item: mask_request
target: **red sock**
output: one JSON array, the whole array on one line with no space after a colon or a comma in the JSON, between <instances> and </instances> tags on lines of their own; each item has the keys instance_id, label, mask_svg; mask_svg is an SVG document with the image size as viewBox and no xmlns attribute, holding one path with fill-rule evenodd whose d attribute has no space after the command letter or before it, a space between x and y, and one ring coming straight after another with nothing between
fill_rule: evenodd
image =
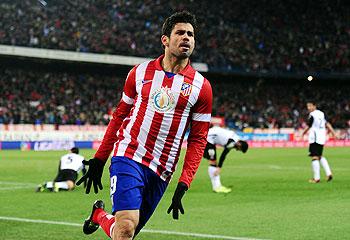
<instances>
[{"instance_id":1,"label":"red sock","mask_svg":"<svg viewBox=\"0 0 350 240\"><path fill-rule=\"evenodd\" d=\"M99 224L104 231L107 235L107 236L111 238L111 236L115 221L115 217L113 215L109 214L102 209L98 208L100 209L96 209L93 215L92 220L95 223Z\"/></svg>"}]
</instances>

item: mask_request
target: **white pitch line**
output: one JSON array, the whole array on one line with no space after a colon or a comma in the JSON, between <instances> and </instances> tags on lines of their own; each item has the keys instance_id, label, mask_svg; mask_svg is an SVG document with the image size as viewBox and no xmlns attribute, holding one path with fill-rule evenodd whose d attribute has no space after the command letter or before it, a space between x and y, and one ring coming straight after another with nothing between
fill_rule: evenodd
<instances>
[{"instance_id":1,"label":"white pitch line","mask_svg":"<svg viewBox=\"0 0 350 240\"><path fill-rule=\"evenodd\" d=\"M33 188L38 185L31 183L26 183L16 182L0 181L0 191L15 190L22 189L26 189ZM14 185L16 186L13 186Z\"/></svg>"},{"instance_id":2,"label":"white pitch line","mask_svg":"<svg viewBox=\"0 0 350 240\"><path fill-rule=\"evenodd\" d=\"M31 186L35 186L38 184L33 183L17 182L4 181L0 181L0 185L18 185Z\"/></svg>"},{"instance_id":3,"label":"white pitch line","mask_svg":"<svg viewBox=\"0 0 350 240\"><path fill-rule=\"evenodd\" d=\"M155 233L167 235L171 235L186 236L202 238L220 239L237 240L268 240L266 239L251 238L243 237L236 237L220 235L203 234L197 233L178 232L174 231L159 230L145 229L144 229L140 231L142 232L149 233ZM18 218L12 217L0 216L0 220L15 221L23 222L38 223L48 224L59 225L73 226L80 227L83 225L81 224L66 222L53 221L34 219Z\"/></svg>"},{"instance_id":4,"label":"white pitch line","mask_svg":"<svg viewBox=\"0 0 350 240\"><path fill-rule=\"evenodd\" d=\"M155 230L143 229L145 230L141 230L141 232L150 233L156 233L170 235L175 235L192 237L205 238L216 239L220 239L239 240L268 240L266 239L249 238L245 237L235 237L220 235L203 234L197 233L180 232L170 231L159 230Z\"/></svg>"},{"instance_id":5,"label":"white pitch line","mask_svg":"<svg viewBox=\"0 0 350 240\"><path fill-rule=\"evenodd\" d=\"M16 186L18 187L14 186L16 187L0 187L0 191L5 190L13 190L22 189L26 189L33 188L33 186Z\"/></svg>"},{"instance_id":6,"label":"white pitch line","mask_svg":"<svg viewBox=\"0 0 350 240\"><path fill-rule=\"evenodd\" d=\"M278 170L282 169L282 167L277 165L268 165L269 168L274 169L278 169Z\"/></svg>"}]
</instances>

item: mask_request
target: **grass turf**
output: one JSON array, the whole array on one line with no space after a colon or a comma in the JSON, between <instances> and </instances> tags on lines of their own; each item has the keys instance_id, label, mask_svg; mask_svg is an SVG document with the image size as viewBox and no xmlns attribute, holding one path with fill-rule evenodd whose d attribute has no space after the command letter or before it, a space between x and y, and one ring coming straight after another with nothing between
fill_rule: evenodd
<instances>
[{"instance_id":1,"label":"grass turf","mask_svg":"<svg viewBox=\"0 0 350 240\"><path fill-rule=\"evenodd\" d=\"M277 149L250 149L247 154L233 151L229 153L222 170L221 179L224 186L232 186L233 190L230 194L216 194L212 192L207 172L207 162L203 160L195 180L183 200L185 215L181 216L179 221L172 220L171 216L166 214L181 168L181 163L173 180L154 214L145 229L207 234L266 239L350 239L350 181L349 152L348 148L325 148L325 155L329 160L334 176L334 181L326 183L323 176L320 184L310 184L306 181L311 177L311 168L306 149L299 148L291 149ZM71 192L49 193L34 193L35 185L54 178L58 167L58 159L64 152L60 151L40 152L0 151L0 217L11 217L75 223L82 223L84 218L90 214L91 205L95 199L100 198L106 202L107 210L110 210L108 168L104 173L104 190L97 195L93 194L86 195L80 186ZM84 236L80 227L23 222L0 219L0 239L107 239L101 229L90 236ZM211 239L143 232L136 239ZM94 152L90 150L82 150L81 153L88 159Z\"/></svg>"}]
</instances>

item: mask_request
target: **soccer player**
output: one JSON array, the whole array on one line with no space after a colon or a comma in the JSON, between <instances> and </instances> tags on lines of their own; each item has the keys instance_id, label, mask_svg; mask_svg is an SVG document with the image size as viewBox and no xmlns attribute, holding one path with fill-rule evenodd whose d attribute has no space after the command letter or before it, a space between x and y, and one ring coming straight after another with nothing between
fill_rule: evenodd
<instances>
[{"instance_id":1,"label":"soccer player","mask_svg":"<svg viewBox=\"0 0 350 240\"><path fill-rule=\"evenodd\" d=\"M90 192L91 185L93 185L95 193L102 189L101 178L105 163L112 150L112 156L110 168L110 192L112 203L112 215L104 211L104 204L100 199L93 204L91 215L84 223L83 230L85 234L91 234L101 226L107 235L113 239L133 239L146 223L154 211L165 191L178 163L181 147L186 129L190 126L187 149L181 174L168 211L174 219L178 219L179 212L185 214L181 200L190 186L201 160L205 147L211 117L212 105L212 91L209 81L191 67L189 59L195 46L196 20L194 15L186 11L175 13L166 19L163 25L161 40L164 50L164 55L136 66L130 71L127 77L121 99L108 126L100 147L92 159L88 161L89 168L87 174L79 180L78 184L88 179L86 193Z\"/></svg>"},{"instance_id":2,"label":"soccer player","mask_svg":"<svg viewBox=\"0 0 350 240\"><path fill-rule=\"evenodd\" d=\"M308 181L311 183L320 183L320 162L325 172L327 181L332 181L333 177L330 167L326 158L322 156L323 150L324 145L326 141L326 128L328 128L335 138L336 134L332 126L326 119L325 115L322 111L318 110L315 102L309 101L307 104L307 108L309 112L308 127L302 132L302 138L309 130L309 137L308 135L309 145L309 156L311 157L312 161L313 178Z\"/></svg>"},{"instance_id":3,"label":"soccer player","mask_svg":"<svg viewBox=\"0 0 350 240\"><path fill-rule=\"evenodd\" d=\"M36 190L38 192L50 191L51 192L58 192L64 190L66 191L74 189L78 174L81 170L84 175L86 171L84 164L83 165L84 157L81 155L79 155L79 148L73 147L68 154L63 155L60 160L59 164L58 173L54 181L50 181L39 185Z\"/></svg>"},{"instance_id":4,"label":"soccer player","mask_svg":"<svg viewBox=\"0 0 350 240\"><path fill-rule=\"evenodd\" d=\"M212 186L213 191L217 193L227 193L231 192L231 188L227 188L221 184L220 175L221 169L225 160L227 155L231 149L235 148L238 151L242 151L244 154L248 149L248 144L246 141L240 140L238 135L234 131L223 128L216 126L212 126L209 130L207 140L207 144L204 153L204 158L208 159L209 161L208 173L211 180ZM222 154L220 156L219 163L217 164L216 144L224 147Z\"/></svg>"}]
</instances>

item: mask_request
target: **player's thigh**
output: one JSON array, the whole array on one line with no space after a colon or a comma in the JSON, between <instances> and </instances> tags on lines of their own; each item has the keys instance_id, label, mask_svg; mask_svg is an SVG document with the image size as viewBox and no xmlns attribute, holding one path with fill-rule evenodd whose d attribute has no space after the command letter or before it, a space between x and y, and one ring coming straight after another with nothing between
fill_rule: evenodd
<instances>
[{"instance_id":1,"label":"player's thigh","mask_svg":"<svg viewBox=\"0 0 350 240\"><path fill-rule=\"evenodd\" d=\"M142 177L142 172L139 168L138 163L130 159L114 157L111 164L110 169L110 179L111 183L110 188L110 195L112 203L112 212L114 213L126 210L139 210L141 206L143 198L144 185Z\"/></svg>"},{"instance_id":2,"label":"player's thigh","mask_svg":"<svg viewBox=\"0 0 350 240\"><path fill-rule=\"evenodd\" d=\"M311 143L309 146L309 156L313 158L311 159L320 159L321 155L322 157L323 151L323 145L316 143Z\"/></svg>"},{"instance_id":3,"label":"player's thigh","mask_svg":"<svg viewBox=\"0 0 350 240\"><path fill-rule=\"evenodd\" d=\"M138 233L148 221L154 212L162 197L168 185L168 183L160 178L160 177L147 167L143 167L144 169L144 176L148 179L144 182L146 183L144 188L142 206L141 204L140 213L140 220L135 234L139 234Z\"/></svg>"},{"instance_id":4,"label":"player's thigh","mask_svg":"<svg viewBox=\"0 0 350 240\"><path fill-rule=\"evenodd\" d=\"M67 183L69 191L70 190L74 189L75 188L75 184L72 180L68 180L66 181Z\"/></svg>"}]
</instances>

